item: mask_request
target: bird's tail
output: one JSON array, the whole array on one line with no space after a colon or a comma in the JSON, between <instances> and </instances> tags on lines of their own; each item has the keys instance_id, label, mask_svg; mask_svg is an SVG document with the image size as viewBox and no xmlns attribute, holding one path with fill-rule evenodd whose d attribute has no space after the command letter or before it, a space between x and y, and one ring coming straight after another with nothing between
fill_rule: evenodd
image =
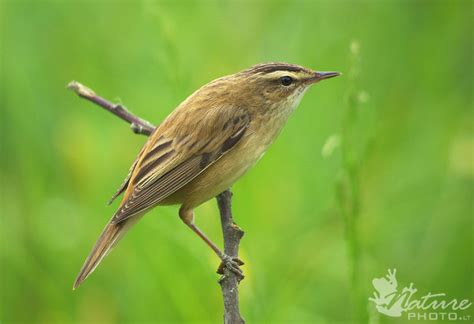
<instances>
[{"instance_id":1,"label":"bird's tail","mask_svg":"<svg viewBox=\"0 0 474 324\"><path fill-rule=\"evenodd\" d=\"M107 255L133 224L135 224L141 217L137 215L137 216L130 218L119 223L113 223L112 220L106 226L96 243L83 265L73 285L73 289L75 289L93 272L103 259Z\"/></svg>"}]
</instances>

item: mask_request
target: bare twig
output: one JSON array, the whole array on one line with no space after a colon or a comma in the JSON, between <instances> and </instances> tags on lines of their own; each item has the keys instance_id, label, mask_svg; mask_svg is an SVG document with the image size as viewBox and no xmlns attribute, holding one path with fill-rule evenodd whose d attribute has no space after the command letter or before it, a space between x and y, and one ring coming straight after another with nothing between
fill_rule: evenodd
<instances>
[{"instance_id":1,"label":"bare twig","mask_svg":"<svg viewBox=\"0 0 474 324\"><path fill-rule=\"evenodd\" d=\"M89 88L76 81L72 81L68 84L67 88L74 91L78 95L83 98L92 102L102 107L115 115L125 121L129 123L133 132L137 134L141 134L149 136L154 130L155 126L149 122L136 116L131 113L123 106L119 104L114 104L103 98L95 94L95 92Z\"/></svg>"},{"instance_id":2,"label":"bare twig","mask_svg":"<svg viewBox=\"0 0 474 324\"><path fill-rule=\"evenodd\" d=\"M67 88L73 91L81 97L105 109L130 124L133 132L137 134L149 135L153 133L155 126L149 122L134 115L123 106L119 104L114 104L107 100L99 96L92 90L78 82L73 81L68 84ZM244 233L233 221L231 208L232 192L228 189L216 197L220 213L222 229L224 240L224 249L226 254L231 257L238 257L238 253L240 241ZM225 267L224 274L219 281L221 287L224 303L224 324L239 324L244 323L239 310L238 286L241 279L233 272Z\"/></svg>"}]
</instances>

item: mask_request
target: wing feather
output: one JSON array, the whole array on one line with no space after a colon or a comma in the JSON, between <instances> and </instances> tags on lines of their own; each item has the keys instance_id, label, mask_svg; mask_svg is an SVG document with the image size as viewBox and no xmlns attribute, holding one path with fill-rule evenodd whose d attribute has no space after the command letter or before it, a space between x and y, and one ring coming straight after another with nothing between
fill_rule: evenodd
<instances>
[{"instance_id":1,"label":"wing feather","mask_svg":"<svg viewBox=\"0 0 474 324\"><path fill-rule=\"evenodd\" d=\"M180 189L195 178L236 145L245 133L250 122L250 117L248 113L238 110L239 114L229 114L228 119L214 118L210 121L197 123L196 127L187 127L182 129L194 131L193 138L199 138L199 146L195 143L187 144L190 135L181 133L169 135L159 134L159 140L166 138L166 145L152 142L142 155L143 159L137 165L128 185L126 196L114 216L113 221L116 224L141 213L151 208L164 199ZM168 150L161 150L157 156L151 152L165 146ZM186 139L186 145L183 144L181 139ZM153 135L158 138L158 133ZM203 126L208 128L203 130Z\"/></svg>"},{"instance_id":2,"label":"wing feather","mask_svg":"<svg viewBox=\"0 0 474 324\"><path fill-rule=\"evenodd\" d=\"M145 149L145 145L139 153L132 164L126 177L120 186L108 202L108 205L112 204L112 202L126 190L129 184L130 179L135 168L137 164Z\"/></svg>"}]
</instances>

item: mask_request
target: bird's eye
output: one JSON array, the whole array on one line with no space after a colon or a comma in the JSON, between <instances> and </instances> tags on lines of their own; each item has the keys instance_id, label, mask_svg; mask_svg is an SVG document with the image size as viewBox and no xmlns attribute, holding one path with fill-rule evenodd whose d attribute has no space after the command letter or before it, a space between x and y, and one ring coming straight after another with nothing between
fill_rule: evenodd
<instances>
[{"instance_id":1,"label":"bird's eye","mask_svg":"<svg viewBox=\"0 0 474 324\"><path fill-rule=\"evenodd\" d=\"M293 78L289 76L284 76L280 78L280 81L283 86L288 86L292 84L293 82Z\"/></svg>"}]
</instances>

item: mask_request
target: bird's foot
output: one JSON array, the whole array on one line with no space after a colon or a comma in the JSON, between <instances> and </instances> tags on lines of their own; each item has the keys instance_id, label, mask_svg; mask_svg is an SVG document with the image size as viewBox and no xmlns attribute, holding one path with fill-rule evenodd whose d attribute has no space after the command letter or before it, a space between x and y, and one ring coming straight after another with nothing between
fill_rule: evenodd
<instances>
[{"instance_id":1,"label":"bird's foot","mask_svg":"<svg viewBox=\"0 0 474 324\"><path fill-rule=\"evenodd\" d=\"M237 257L231 257L227 255L223 255L221 264L219 266L217 270L217 273L223 275L224 273L224 269L226 268L228 269L238 276L241 281L244 277L243 271L241 270L240 266L244 265L244 262Z\"/></svg>"}]
</instances>

